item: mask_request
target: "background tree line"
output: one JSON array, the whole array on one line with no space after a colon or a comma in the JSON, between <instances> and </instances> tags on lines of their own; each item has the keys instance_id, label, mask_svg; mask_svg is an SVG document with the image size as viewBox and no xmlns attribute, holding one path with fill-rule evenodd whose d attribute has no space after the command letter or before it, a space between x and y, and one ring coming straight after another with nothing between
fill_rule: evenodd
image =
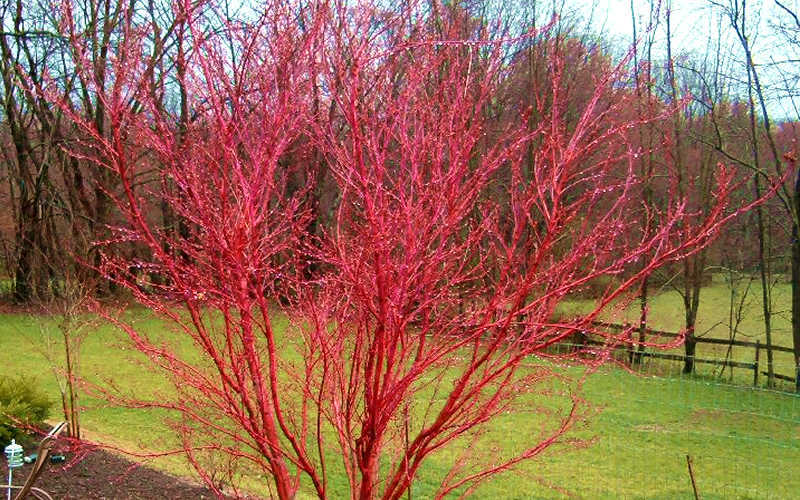
<instances>
[{"instance_id":1,"label":"background tree line","mask_svg":"<svg viewBox=\"0 0 800 500\"><path fill-rule=\"evenodd\" d=\"M112 117L98 94L123 76L114 58L130 36L144 37L134 66L146 77L150 98L173 120L179 143L183 132L202 118L202 110L189 108L186 85L186 62L203 34L226 32L233 23L248 24L259 6L197 1L188 6L203 19L201 32L187 28L186 2L89 0L84 1L6 0L0 7L2 23L0 74L2 81L2 197L5 208L0 229L4 273L12 301L19 303L46 301L64 294L67 279L89 284L98 298L117 294L113 283L100 277L102 242L120 237L112 231L120 216L113 200L121 194L117 179L87 152L84 156L68 153L91 145L82 128L52 101L68 103L70 117L80 116L105 139L113 138ZM501 134L506 120L522 107L533 117L549 112L554 92L566 93L571 104L564 110L565 126L576 127L577 112L591 96L591 82L627 53L632 71L630 116L663 112L680 102L681 110L668 123L654 122L638 131L637 167L650 180L638 193L646 204L656 203L669 192L657 173L668 167L678 171L678 190L697 214L711 209L711 176L719 162L732 166L748 186L738 194L745 199L758 199L768 188L769 179L793 167L797 129L793 116L771 117L770 99L782 91L789 96L793 80L792 66L781 60L768 65L753 45L761 6L743 0L709 1L702 13L717 19L719 30L707 40L705 49L675 56L671 2L630 3L634 40L620 41L593 29L597 21L567 1L508 4L477 0L456 2L426 1L430 17L427 28L445 38L458 39L491 29L494 37L512 39L532 29L553 25L536 37L524 38L505 54L507 69L493 101L484 111L493 127L485 134ZM642 332L646 326L647 296L666 282L678 287L684 298L687 356L694 353L692 334L702 287L711 268L720 267L754 275L761 283L766 340L770 343L772 304L770 290L778 274L792 281L792 319L796 357L800 363L800 243L798 239L799 182L792 174L771 201L730 225L717 243L664 272L644 279L640 291ZM332 218L341 197L324 154L300 136L280 161L285 167L291 193L302 192L312 212L306 231L316 236L334 224ZM333 104L331 81L315 81L310 97L318 117L335 130L346 130L344 112ZM773 7L782 15L769 20L772 38L796 48L799 25L794 4L775 1ZM187 234L187 220L165 203L154 200L146 214L166 232ZM561 89L549 88L548 62L556 55L562 58L569 76ZM155 166L136 175L143 194L151 185L168 186L173 181ZM116 249L134 258L147 250L129 242ZM464 56L474 60L473 71L481 71L480 51L464 47ZM219 46L235 60L240 49L230 35L228 46ZM127 103L132 113L147 112L135 97ZM398 83L413 61L396 64ZM156 287L163 277L152 271L147 279ZM313 276L317 263L307 261L305 272ZM377 26L388 11L375 13ZM648 217L643 213L642 232L648 229ZM738 41L733 52L724 40ZM532 160L537 144L531 144L529 154ZM504 23L487 25L495 17ZM763 83L768 71L772 85ZM690 357L684 370L693 370Z\"/></svg>"}]
</instances>

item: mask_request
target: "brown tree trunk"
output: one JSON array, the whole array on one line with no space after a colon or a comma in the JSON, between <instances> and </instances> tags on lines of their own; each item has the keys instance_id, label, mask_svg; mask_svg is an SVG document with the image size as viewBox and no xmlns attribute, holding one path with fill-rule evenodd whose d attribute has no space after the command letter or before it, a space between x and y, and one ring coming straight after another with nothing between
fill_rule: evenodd
<instances>
[{"instance_id":1,"label":"brown tree trunk","mask_svg":"<svg viewBox=\"0 0 800 500\"><path fill-rule=\"evenodd\" d=\"M768 387L774 387L774 370L772 346L771 321L772 304L771 300L770 281L771 270L769 260L767 257L768 249L768 234L765 226L763 208L760 206L756 208L756 214L758 233L758 244L759 268L762 290L762 306L767 354L768 378ZM757 198L761 196L761 191L760 182L758 176L754 176L755 193ZM793 301L796 286L792 285L793 293ZM794 259L793 257L792 268L794 274ZM793 306L792 311L793 319L795 310Z\"/></svg>"},{"instance_id":2,"label":"brown tree trunk","mask_svg":"<svg viewBox=\"0 0 800 500\"><path fill-rule=\"evenodd\" d=\"M795 377L796 385L795 390L800 394L800 232L796 220L792 228L791 267L792 287L792 313L791 311L794 357L796 374ZM800 214L800 172L798 172L795 183L795 189L793 195L793 200L795 207L795 213ZM771 355L771 350L768 350L768 354Z\"/></svg>"},{"instance_id":3,"label":"brown tree trunk","mask_svg":"<svg viewBox=\"0 0 800 500\"><path fill-rule=\"evenodd\" d=\"M696 350L695 327L697 311L699 304L699 297L702 274L696 277L697 261L685 265L684 279L686 280L684 292L685 322L686 333L685 344L685 361L682 373L686 374L690 374L694 372L694 361Z\"/></svg>"},{"instance_id":4,"label":"brown tree trunk","mask_svg":"<svg viewBox=\"0 0 800 500\"><path fill-rule=\"evenodd\" d=\"M638 343L635 350L631 348L631 356L630 363L641 364L643 354L645 347L647 324L649 277L645 277L642 282L640 300L640 315L639 330Z\"/></svg>"},{"instance_id":5,"label":"brown tree trunk","mask_svg":"<svg viewBox=\"0 0 800 500\"><path fill-rule=\"evenodd\" d=\"M35 236L35 221L29 219L29 215L25 213L31 209L23 205L20 216L18 235L16 243L18 249L14 277L14 292L13 294L15 303L27 303L32 299L34 294L33 287L33 263L34 253L33 240Z\"/></svg>"}]
</instances>

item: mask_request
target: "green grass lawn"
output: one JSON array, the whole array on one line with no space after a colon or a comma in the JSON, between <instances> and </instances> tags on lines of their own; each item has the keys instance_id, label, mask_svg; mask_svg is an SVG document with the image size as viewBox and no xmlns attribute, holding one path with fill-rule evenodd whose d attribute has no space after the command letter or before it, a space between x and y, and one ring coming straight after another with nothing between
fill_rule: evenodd
<instances>
[{"instance_id":1,"label":"green grass lawn","mask_svg":"<svg viewBox=\"0 0 800 500\"><path fill-rule=\"evenodd\" d=\"M685 455L692 457L701 498L793 498L800 489L800 476L793 470L800 465L800 398L794 395L717 382L707 374L688 378L633 375L615 367L608 367L591 377L584 390L585 397L600 412L574 430L573 437L593 440L592 446L576 449L570 445L558 447L477 489L475 498L557 498L571 495L586 498L691 498ZM83 347L82 374L93 380L113 379L116 384L140 395L169 390L169 385L161 376L138 363L119 332L106 325L88 337ZM36 376L55 401L58 391L43 354L44 340L56 334L51 322L24 315L0 315L0 363L4 375L22 373ZM168 432L154 412L113 408L87 398L83 426L90 439L134 449L148 450L171 444ZM456 450L479 454L494 446L512 450L530 441L543 416L523 410L498 419L478 447ZM450 462L453 450L444 450L427 462L412 490L415 498L429 497ZM681 318L680 301L664 294L653 301L652 319L665 329L675 329L680 323L668 323ZM136 311L127 313L138 327L169 338L171 333L146 312ZM189 475L189 469L180 458L157 459L153 465L175 473ZM711 286L701 307L703 325L715 322L710 317L717 296L723 295ZM333 496L347 494L344 477L333 477ZM252 478L246 485L255 492L259 491L258 478ZM757 319L752 319L752 332L758 327ZM56 406L52 418L59 418Z\"/></svg>"}]
</instances>

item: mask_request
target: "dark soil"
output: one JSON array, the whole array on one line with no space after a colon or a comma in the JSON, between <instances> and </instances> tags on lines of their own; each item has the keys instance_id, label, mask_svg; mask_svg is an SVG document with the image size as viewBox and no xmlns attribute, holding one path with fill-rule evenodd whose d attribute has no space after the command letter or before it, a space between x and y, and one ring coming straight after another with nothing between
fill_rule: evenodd
<instances>
[{"instance_id":1,"label":"dark soil","mask_svg":"<svg viewBox=\"0 0 800 500\"><path fill-rule=\"evenodd\" d=\"M45 465L34 485L50 494L55 499L165 499L188 500L211 499L216 497L209 489L129 461L110 452L102 450L94 450L73 463L68 459L66 463ZM23 484L34 465L26 465L14 471L14 484ZM7 489L0 488L4 498ZM0 484L6 484L4 478ZM3 477L6 472L3 466Z\"/></svg>"}]
</instances>

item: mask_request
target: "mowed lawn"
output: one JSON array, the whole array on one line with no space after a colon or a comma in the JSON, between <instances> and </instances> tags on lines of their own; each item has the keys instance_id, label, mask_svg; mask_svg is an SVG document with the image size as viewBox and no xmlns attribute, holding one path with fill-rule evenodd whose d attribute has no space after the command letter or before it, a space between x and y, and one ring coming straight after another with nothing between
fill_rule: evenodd
<instances>
[{"instance_id":1,"label":"mowed lawn","mask_svg":"<svg viewBox=\"0 0 800 500\"><path fill-rule=\"evenodd\" d=\"M576 427L571 436L592 442L589 446L562 445L478 488L474 498L554 498L574 496L582 498L692 498L685 455L691 455L701 498L795 498L800 488L800 403L800 398L791 394L717 382L709 373L690 378L641 376L610 366L591 376L582 393L595 412L587 422ZM84 345L81 371L88 379L113 381L117 386L137 394L170 393L170 383L138 362L119 332L106 325L89 335ZM4 376L19 374L34 376L57 402L58 387L45 357L47 339L57 338L53 322L30 316L0 314L0 362ZM515 450L530 442L548 417L535 409L549 402L531 400L531 406L499 418L480 445L469 448L463 442L430 458L412 489L413 498L429 498L457 452L485 454L494 449ZM114 408L87 397L83 425L89 439L141 451L170 447L171 438L155 412ZM654 300L651 316L660 328L673 329L680 325L668 322L681 319L680 301L665 294ZM171 338L170 330L145 311L134 310L125 314L140 328ZM713 324L723 293L716 286L708 288L701 309L701 324ZM178 474L192 475L180 457L152 461L152 465ZM346 495L346 483L343 477L331 478L333 496ZM265 478L251 477L244 484L257 495ZM751 317L752 331L756 331L759 322ZM58 405L54 405L52 418L59 418ZM782 332L780 344L791 345ZM573 368L564 370L577 377L578 371ZM187 343L179 347L191 350Z\"/></svg>"}]
</instances>

